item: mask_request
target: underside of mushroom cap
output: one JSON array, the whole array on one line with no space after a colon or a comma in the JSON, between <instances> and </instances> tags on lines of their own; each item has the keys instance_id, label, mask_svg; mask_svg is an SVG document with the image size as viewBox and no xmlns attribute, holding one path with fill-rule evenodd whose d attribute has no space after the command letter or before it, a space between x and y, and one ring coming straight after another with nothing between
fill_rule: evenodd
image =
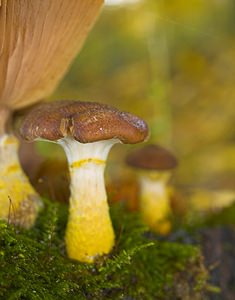
<instances>
[{"instance_id":1,"label":"underside of mushroom cap","mask_svg":"<svg viewBox=\"0 0 235 300\"><path fill-rule=\"evenodd\" d=\"M28 141L32 141L36 139L44 139L54 141L56 141L65 137L69 136L82 143L88 143L115 138L119 139L122 143L128 143L132 144L144 141L148 135L148 126L144 121L136 116L126 112L122 112L108 105L92 102L86 102L70 100L65 101L58 101L51 103L45 103L36 107L29 112L24 119L20 129L20 134L22 138Z\"/></svg>"},{"instance_id":2,"label":"underside of mushroom cap","mask_svg":"<svg viewBox=\"0 0 235 300\"><path fill-rule=\"evenodd\" d=\"M39 0L0 0L0 104L7 106L12 110L20 109L37 102L51 94L67 70L72 61L81 48L99 13L104 1L102 0L49 0L45 1Z\"/></svg>"},{"instance_id":3,"label":"underside of mushroom cap","mask_svg":"<svg viewBox=\"0 0 235 300\"><path fill-rule=\"evenodd\" d=\"M127 164L133 167L141 169L156 170L160 171L169 170L174 168L177 166L178 162L175 156L168 150L158 145L152 144L151 144L136 150L132 152L128 155L126 160Z\"/></svg>"}]
</instances>

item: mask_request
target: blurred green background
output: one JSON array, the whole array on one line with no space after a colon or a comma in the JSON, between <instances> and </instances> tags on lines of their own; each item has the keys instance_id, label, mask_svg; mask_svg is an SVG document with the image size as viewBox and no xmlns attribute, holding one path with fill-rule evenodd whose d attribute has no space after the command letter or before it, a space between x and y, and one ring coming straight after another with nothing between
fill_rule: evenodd
<instances>
[{"instance_id":1,"label":"blurred green background","mask_svg":"<svg viewBox=\"0 0 235 300\"><path fill-rule=\"evenodd\" d=\"M141 1L124 1L118 5L105 5L99 18L82 51L73 63L67 75L50 99L76 99L103 102L133 113L145 119L151 127L150 143L157 143L172 149L180 161L179 167L175 175L175 180L178 185L229 188L235 187L235 50L235 0L143 0ZM134 146L118 145L110 153L108 173L112 178L119 178L129 173L128 169L124 167L124 157ZM58 155L64 155L57 147Z\"/></svg>"}]
</instances>

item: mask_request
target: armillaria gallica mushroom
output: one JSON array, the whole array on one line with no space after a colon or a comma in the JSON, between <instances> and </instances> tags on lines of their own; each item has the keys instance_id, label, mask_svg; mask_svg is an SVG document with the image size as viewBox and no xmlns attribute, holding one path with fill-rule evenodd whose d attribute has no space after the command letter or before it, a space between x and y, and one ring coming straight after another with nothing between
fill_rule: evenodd
<instances>
[{"instance_id":1,"label":"armillaria gallica mushroom","mask_svg":"<svg viewBox=\"0 0 235 300\"><path fill-rule=\"evenodd\" d=\"M85 262L93 262L96 256L109 253L114 244L114 233L110 219L104 180L104 172L107 156L112 146L117 143L132 144L138 143L143 141L147 138L148 130L146 123L141 119L129 113L120 111L112 107L102 104L89 102L71 101L58 101L53 103L45 104L40 105L28 113L24 119L20 129L20 133L23 139L30 141L41 139L58 143L64 148L68 161L69 165L71 180L70 188L71 192L70 201L69 218L66 233L66 246L69 257L75 259Z\"/></svg>"},{"instance_id":2,"label":"armillaria gallica mushroom","mask_svg":"<svg viewBox=\"0 0 235 300\"><path fill-rule=\"evenodd\" d=\"M134 168L138 171L138 175L140 184L140 210L146 224L153 230L161 234L167 234L171 228L171 224L168 218L171 211L167 186L167 184L171 176L172 169L174 169L177 165L177 161L174 155L166 149L158 145L147 145L132 152L128 155L126 160L128 165Z\"/></svg>"},{"instance_id":3,"label":"armillaria gallica mushroom","mask_svg":"<svg viewBox=\"0 0 235 300\"><path fill-rule=\"evenodd\" d=\"M53 91L82 45L100 10L103 0L48 0L44 1L38 0L0 0L0 7L0 218L27 228L33 225L41 202L22 170L18 160L18 140L6 130L6 125L13 111L26 107L46 97Z\"/></svg>"}]
</instances>

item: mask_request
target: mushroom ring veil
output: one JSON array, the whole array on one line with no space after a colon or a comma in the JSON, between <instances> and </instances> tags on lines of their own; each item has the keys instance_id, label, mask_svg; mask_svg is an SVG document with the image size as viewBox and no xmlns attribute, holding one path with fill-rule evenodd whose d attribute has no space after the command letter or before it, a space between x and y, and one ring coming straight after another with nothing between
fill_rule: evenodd
<instances>
[{"instance_id":1,"label":"mushroom ring veil","mask_svg":"<svg viewBox=\"0 0 235 300\"><path fill-rule=\"evenodd\" d=\"M0 0L0 219L4 219L25 228L30 228L34 223L42 202L21 168L18 157L18 141L11 131L11 126L10 118L13 112L33 104L48 96L55 88L77 53L81 48L100 11L104 0L45 0Z\"/></svg>"}]
</instances>

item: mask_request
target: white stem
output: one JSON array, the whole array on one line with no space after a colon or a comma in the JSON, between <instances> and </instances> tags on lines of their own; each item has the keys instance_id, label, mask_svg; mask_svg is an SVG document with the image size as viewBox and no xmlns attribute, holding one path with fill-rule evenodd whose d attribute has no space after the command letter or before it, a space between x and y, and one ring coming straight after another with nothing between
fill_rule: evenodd
<instances>
[{"instance_id":1,"label":"white stem","mask_svg":"<svg viewBox=\"0 0 235 300\"><path fill-rule=\"evenodd\" d=\"M140 179L140 208L143 218L145 222L149 227L155 231L163 234L167 233L170 229L170 223L167 219L171 211L170 206L166 181L166 177L161 179L160 176L155 176L159 178L157 179L153 177L141 174Z\"/></svg>"},{"instance_id":2,"label":"white stem","mask_svg":"<svg viewBox=\"0 0 235 300\"><path fill-rule=\"evenodd\" d=\"M0 137L0 218L3 219L8 220L13 223L26 228L30 227L34 224L38 211L42 205L39 197L31 185L27 177L24 173L20 165L18 155L18 142L16 138L12 135L5 134Z\"/></svg>"},{"instance_id":3,"label":"white stem","mask_svg":"<svg viewBox=\"0 0 235 300\"><path fill-rule=\"evenodd\" d=\"M104 181L104 172L106 160L110 149L116 143L120 141L116 139L107 140L92 143L82 144L68 137L63 139L59 140L59 144L64 148L69 164L71 179L70 211L66 234L66 244L69 257L82 261L88 262L92 262L97 255L101 255L107 253L112 249L114 242L114 235L109 215L109 211L107 203L107 198Z\"/></svg>"}]
</instances>

